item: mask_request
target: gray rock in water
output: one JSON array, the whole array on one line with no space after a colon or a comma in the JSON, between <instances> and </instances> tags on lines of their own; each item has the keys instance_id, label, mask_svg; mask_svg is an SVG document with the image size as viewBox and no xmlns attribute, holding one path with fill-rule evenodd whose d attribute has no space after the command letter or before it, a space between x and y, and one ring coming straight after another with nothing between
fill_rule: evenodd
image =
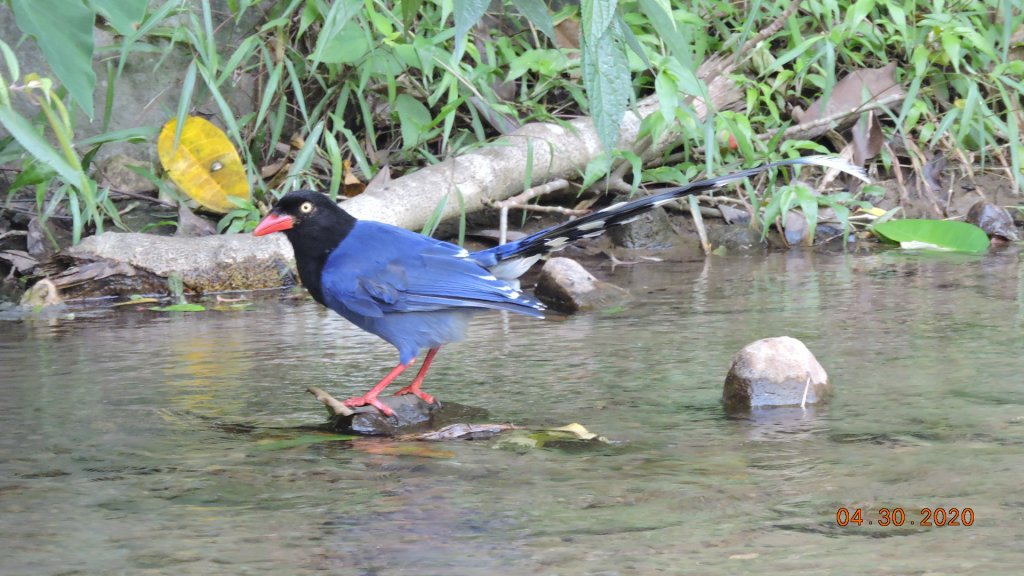
<instances>
[{"instance_id":1,"label":"gray rock in water","mask_svg":"<svg viewBox=\"0 0 1024 576\"><path fill-rule=\"evenodd\" d=\"M1010 215L1000 206L982 200L972 205L966 217L966 221L982 228L990 238L999 238L1010 241L1019 241L1019 233Z\"/></svg>"},{"instance_id":2,"label":"gray rock in water","mask_svg":"<svg viewBox=\"0 0 1024 576\"><path fill-rule=\"evenodd\" d=\"M293 259L292 249L283 234L262 237L240 234L197 237L171 237L146 234L106 232L100 235L88 237L67 251L74 258L87 261L105 260L114 263L125 263L136 269L162 277L175 273L180 275L186 288L198 293L273 288L295 284L290 264ZM89 296L88 289L81 296Z\"/></svg>"},{"instance_id":3,"label":"gray rock in water","mask_svg":"<svg viewBox=\"0 0 1024 576\"><path fill-rule=\"evenodd\" d=\"M604 306L611 306L629 299L628 291L612 284L597 279L575 260L563 257L556 257L548 260L542 268L535 291L535 296L551 309L568 314Z\"/></svg>"},{"instance_id":4,"label":"gray rock in water","mask_svg":"<svg viewBox=\"0 0 1024 576\"><path fill-rule=\"evenodd\" d=\"M831 389L827 374L814 356L802 342L794 338L784 336L758 340L744 347L734 358L725 382L723 393L723 402L728 410L743 410L751 408L777 406L788 406L819 403L827 399Z\"/></svg>"},{"instance_id":5,"label":"gray rock in water","mask_svg":"<svg viewBox=\"0 0 1024 576\"><path fill-rule=\"evenodd\" d=\"M678 234L672 225L671 220L664 208L657 208L644 214L630 223L612 227L608 229L607 236L615 246L630 249L666 249L672 247L678 239ZM627 201L626 197L620 197L618 201Z\"/></svg>"},{"instance_id":6,"label":"gray rock in water","mask_svg":"<svg viewBox=\"0 0 1024 576\"><path fill-rule=\"evenodd\" d=\"M331 427L334 431L367 435L393 436L431 427L434 416L441 408L441 404L436 401L431 405L411 394L399 396L379 396L379 400L394 411L393 416L386 416L372 406L364 406L353 408L353 415L337 415L332 418Z\"/></svg>"},{"instance_id":7,"label":"gray rock in water","mask_svg":"<svg viewBox=\"0 0 1024 576\"><path fill-rule=\"evenodd\" d=\"M730 253L745 252L754 250L761 251L766 245L759 232L753 229L747 224L736 224L723 226L713 227L708 230L708 237L713 249L723 249Z\"/></svg>"}]
</instances>

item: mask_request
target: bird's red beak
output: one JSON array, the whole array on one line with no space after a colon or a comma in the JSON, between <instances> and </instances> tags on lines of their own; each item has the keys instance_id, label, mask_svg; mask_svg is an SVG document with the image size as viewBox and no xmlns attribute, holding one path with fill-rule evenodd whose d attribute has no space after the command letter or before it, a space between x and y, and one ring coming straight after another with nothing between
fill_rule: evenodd
<instances>
[{"instance_id":1,"label":"bird's red beak","mask_svg":"<svg viewBox=\"0 0 1024 576\"><path fill-rule=\"evenodd\" d=\"M272 211L260 222L253 232L253 236L261 236L275 232L287 230L292 228L294 224L294 218L290 216L276 214Z\"/></svg>"}]
</instances>

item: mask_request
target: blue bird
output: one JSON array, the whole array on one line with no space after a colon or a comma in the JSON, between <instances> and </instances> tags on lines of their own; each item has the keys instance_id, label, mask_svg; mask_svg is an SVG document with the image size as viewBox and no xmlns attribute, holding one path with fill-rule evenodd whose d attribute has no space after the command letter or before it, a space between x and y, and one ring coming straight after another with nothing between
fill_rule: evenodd
<instances>
[{"instance_id":1,"label":"blue bird","mask_svg":"<svg viewBox=\"0 0 1024 576\"><path fill-rule=\"evenodd\" d=\"M300 279L314 299L364 330L377 335L397 348L400 362L366 394L343 401L349 407L372 405L389 417L393 411L378 400L378 395L415 361L422 350L428 351L414 380L395 395L413 394L430 404L435 399L420 388L439 347L465 338L468 321L476 314L489 310L502 310L542 318L544 305L521 292L516 279L547 253L560 249L577 239L597 237L610 227L630 222L647 211L688 195L709 191L778 166L815 165L837 169L868 182L863 170L838 157L812 156L768 164L666 190L628 202L619 203L506 244L472 253L458 246L384 223L355 219L324 194L305 190L285 194L252 233L257 236L283 231L293 247Z\"/></svg>"}]
</instances>

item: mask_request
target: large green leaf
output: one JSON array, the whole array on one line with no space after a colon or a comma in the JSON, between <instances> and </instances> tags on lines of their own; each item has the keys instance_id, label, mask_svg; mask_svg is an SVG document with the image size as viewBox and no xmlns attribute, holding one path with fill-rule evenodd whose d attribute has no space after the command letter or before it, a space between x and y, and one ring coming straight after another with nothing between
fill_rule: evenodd
<instances>
[{"instance_id":1,"label":"large green leaf","mask_svg":"<svg viewBox=\"0 0 1024 576\"><path fill-rule=\"evenodd\" d=\"M332 40L359 11L362 4L360 0L335 0L330 6L318 35L315 50L309 58L312 62L313 69L323 60L323 55Z\"/></svg>"},{"instance_id":2,"label":"large green leaf","mask_svg":"<svg viewBox=\"0 0 1024 576\"><path fill-rule=\"evenodd\" d=\"M401 94L396 99L395 108L398 114L403 142L403 149L412 149L428 137L432 118L430 111L421 102L406 94Z\"/></svg>"},{"instance_id":3,"label":"large green leaf","mask_svg":"<svg viewBox=\"0 0 1024 576\"><path fill-rule=\"evenodd\" d=\"M88 4L97 12L104 16L120 34L126 36L134 32L144 16L149 0L87 0Z\"/></svg>"},{"instance_id":4,"label":"large green leaf","mask_svg":"<svg viewBox=\"0 0 1024 576\"><path fill-rule=\"evenodd\" d=\"M482 17L490 5L490 0L462 0L455 2L454 7L455 33L455 51L453 55L453 61L458 61L462 56L465 46L466 37L469 31Z\"/></svg>"},{"instance_id":5,"label":"large green leaf","mask_svg":"<svg viewBox=\"0 0 1024 576\"><path fill-rule=\"evenodd\" d=\"M581 61L584 87L589 101L589 110L599 137L606 150L612 150L617 143L622 119L632 95L632 88L620 19L616 17L615 3L602 0L584 0L582 15L583 40Z\"/></svg>"},{"instance_id":6,"label":"large green leaf","mask_svg":"<svg viewBox=\"0 0 1024 576\"><path fill-rule=\"evenodd\" d=\"M94 46L93 33L95 13L79 0L11 0L17 26L24 32L34 37L54 73L75 101L80 105L91 119L93 115L93 94L96 78L92 65L92 59Z\"/></svg>"},{"instance_id":7,"label":"large green leaf","mask_svg":"<svg viewBox=\"0 0 1024 576\"><path fill-rule=\"evenodd\" d=\"M989 247L989 239L984 231L977 226L966 222L938 220L912 219L892 220L874 226L873 231L881 237L900 244L905 248L931 249L972 253L984 252Z\"/></svg>"},{"instance_id":8,"label":"large green leaf","mask_svg":"<svg viewBox=\"0 0 1024 576\"><path fill-rule=\"evenodd\" d=\"M520 13L524 15L527 19L550 39L555 42L555 34L553 24L546 3L541 0L512 0L513 4Z\"/></svg>"}]
</instances>

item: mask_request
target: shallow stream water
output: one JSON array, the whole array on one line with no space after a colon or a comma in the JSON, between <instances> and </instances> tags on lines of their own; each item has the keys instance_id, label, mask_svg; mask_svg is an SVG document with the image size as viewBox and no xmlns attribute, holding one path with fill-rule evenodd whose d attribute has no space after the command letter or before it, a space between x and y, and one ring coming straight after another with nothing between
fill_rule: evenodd
<instances>
[{"instance_id":1,"label":"shallow stream water","mask_svg":"<svg viewBox=\"0 0 1024 576\"><path fill-rule=\"evenodd\" d=\"M286 448L279 440L310 435L297 427L322 423L326 413L303 388L315 384L340 397L363 392L397 360L392 349L305 299L261 298L249 310L168 315L128 308L75 310L75 318L0 323L0 574L467 574L1017 574L1024 559L1024 271L1015 252L968 258L891 252L864 256L797 253L617 267L609 278L637 296L624 307L546 321L488 313L474 320L469 341L442 349L425 387L440 399L487 409L490 421L544 427L579 422L612 443L555 449L510 447L497 441L405 443L377 439L319 442ZM837 393L827 407L780 409L731 418L720 407L721 385L733 353L756 338L794 336L806 343L829 373ZM971 526L921 526L924 507L957 515ZM884 509L903 511L903 526L882 526ZM841 509L861 513L862 523L836 521Z\"/></svg>"}]
</instances>

